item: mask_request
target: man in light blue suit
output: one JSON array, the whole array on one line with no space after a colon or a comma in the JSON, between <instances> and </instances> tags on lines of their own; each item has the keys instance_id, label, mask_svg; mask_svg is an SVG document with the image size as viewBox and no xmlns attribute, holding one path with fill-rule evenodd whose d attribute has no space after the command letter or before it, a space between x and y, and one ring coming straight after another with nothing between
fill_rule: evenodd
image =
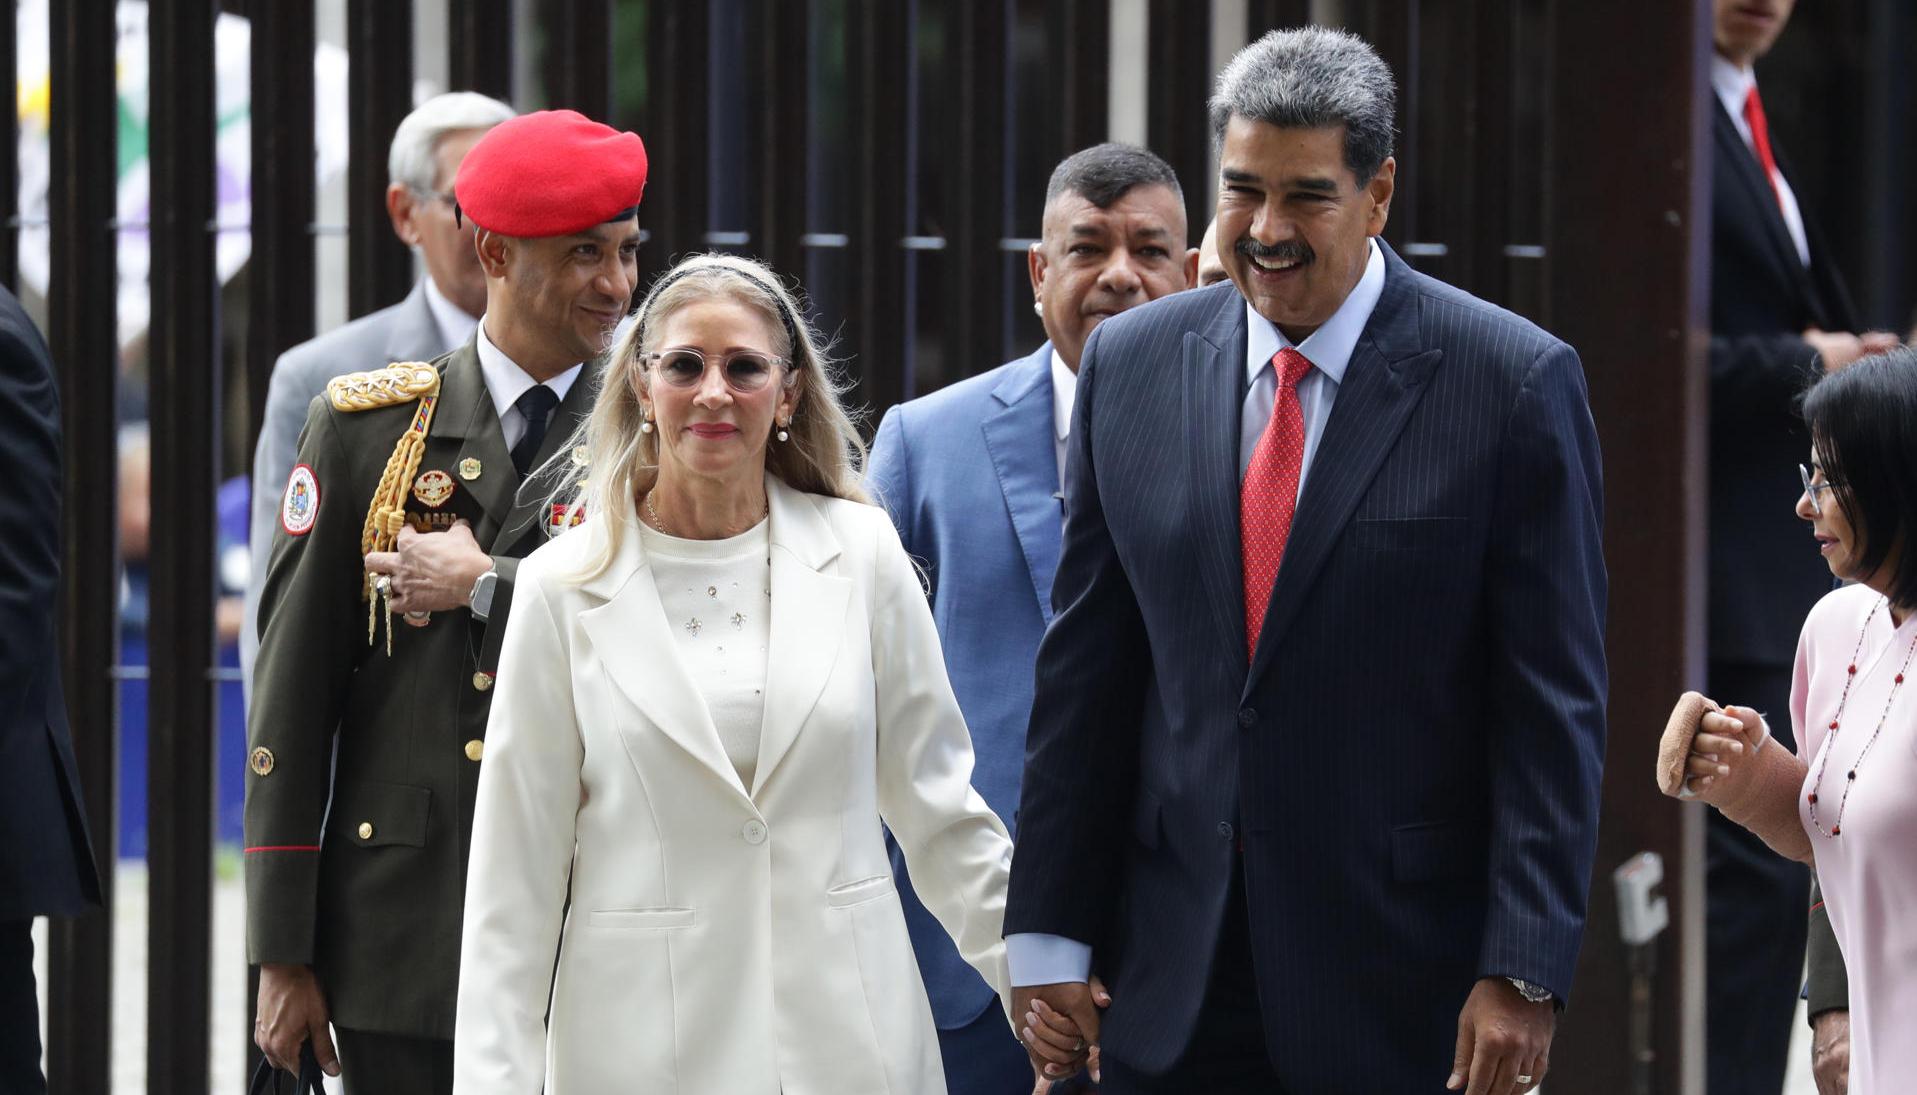
<instances>
[{"instance_id":1,"label":"man in light blue suit","mask_svg":"<svg viewBox=\"0 0 1917 1095\"><path fill-rule=\"evenodd\" d=\"M974 785L1014 833L1037 648L1052 615L1051 588L1060 548L1062 465L1080 353L1093 328L1110 316L1193 285L1199 253L1189 247L1182 191L1170 166L1148 150L1106 143L1072 155L1057 166L1049 183L1040 242L1030 248L1029 265L1035 300L1049 339L1030 355L888 411L880 426L869 458L870 487L892 516L906 548L923 566L951 681L973 737L976 758ZM894 856L909 927L938 1028L951 1095L999 1095L1030 1090L1033 1076L1027 1054L1003 1022L991 988L962 960L942 929L911 893L902 860Z\"/></svg>"}]
</instances>

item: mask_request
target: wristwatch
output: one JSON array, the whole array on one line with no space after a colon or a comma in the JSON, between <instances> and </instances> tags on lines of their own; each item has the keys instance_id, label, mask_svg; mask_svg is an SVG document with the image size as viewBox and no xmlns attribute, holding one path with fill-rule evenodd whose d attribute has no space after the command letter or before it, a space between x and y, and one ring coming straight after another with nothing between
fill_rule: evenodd
<instances>
[{"instance_id":1,"label":"wristwatch","mask_svg":"<svg viewBox=\"0 0 1917 1095\"><path fill-rule=\"evenodd\" d=\"M1520 994L1526 1001L1534 1004L1549 1002L1553 997L1552 992L1548 989L1517 978L1507 977L1506 979Z\"/></svg>"},{"instance_id":2,"label":"wristwatch","mask_svg":"<svg viewBox=\"0 0 1917 1095\"><path fill-rule=\"evenodd\" d=\"M476 578L469 596L469 607L473 617L483 622L489 618L498 578L496 566Z\"/></svg>"}]
</instances>

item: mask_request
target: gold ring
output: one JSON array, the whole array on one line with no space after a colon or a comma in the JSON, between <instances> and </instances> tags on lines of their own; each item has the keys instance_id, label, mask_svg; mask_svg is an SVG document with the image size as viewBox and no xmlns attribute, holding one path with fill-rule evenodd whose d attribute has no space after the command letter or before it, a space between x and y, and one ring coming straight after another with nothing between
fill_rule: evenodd
<instances>
[{"instance_id":1,"label":"gold ring","mask_svg":"<svg viewBox=\"0 0 1917 1095\"><path fill-rule=\"evenodd\" d=\"M1522 1086L1529 1085L1532 1081L1533 1077L1527 1074L1522 1074L1515 1077L1515 1084Z\"/></svg>"}]
</instances>

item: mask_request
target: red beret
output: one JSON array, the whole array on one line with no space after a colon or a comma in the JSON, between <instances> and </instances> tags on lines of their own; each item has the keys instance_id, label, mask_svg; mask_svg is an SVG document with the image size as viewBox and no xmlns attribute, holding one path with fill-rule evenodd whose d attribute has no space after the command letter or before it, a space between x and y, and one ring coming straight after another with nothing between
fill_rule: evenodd
<instances>
[{"instance_id":1,"label":"red beret","mask_svg":"<svg viewBox=\"0 0 1917 1095\"><path fill-rule=\"evenodd\" d=\"M458 208L482 228L514 237L546 237L572 234L629 214L640 204L648 167L644 145L637 134L615 130L571 110L534 112L505 121L487 132L466 155L457 173L454 189Z\"/></svg>"}]
</instances>

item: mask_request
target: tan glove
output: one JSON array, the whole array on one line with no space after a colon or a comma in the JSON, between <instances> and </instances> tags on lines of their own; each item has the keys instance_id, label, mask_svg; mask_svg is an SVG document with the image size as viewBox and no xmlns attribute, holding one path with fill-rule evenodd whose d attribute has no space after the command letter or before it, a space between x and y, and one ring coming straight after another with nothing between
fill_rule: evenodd
<instances>
[{"instance_id":1,"label":"tan glove","mask_svg":"<svg viewBox=\"0 0 1917 1095\"><path fill-rule=\"evenodd\" d=\"M1785 857L1807 863L1813 862L1812 846L1798 814L1797 801L1807 769L1804 762L1783 748L1766 748L1770 737L1761 717L1750 708L1722 708L1697 692L1686 692L1675 707L1660 742L1657 773L1659 789L1675 798L1701 798Z\"/></svg>"}]
</instances>

